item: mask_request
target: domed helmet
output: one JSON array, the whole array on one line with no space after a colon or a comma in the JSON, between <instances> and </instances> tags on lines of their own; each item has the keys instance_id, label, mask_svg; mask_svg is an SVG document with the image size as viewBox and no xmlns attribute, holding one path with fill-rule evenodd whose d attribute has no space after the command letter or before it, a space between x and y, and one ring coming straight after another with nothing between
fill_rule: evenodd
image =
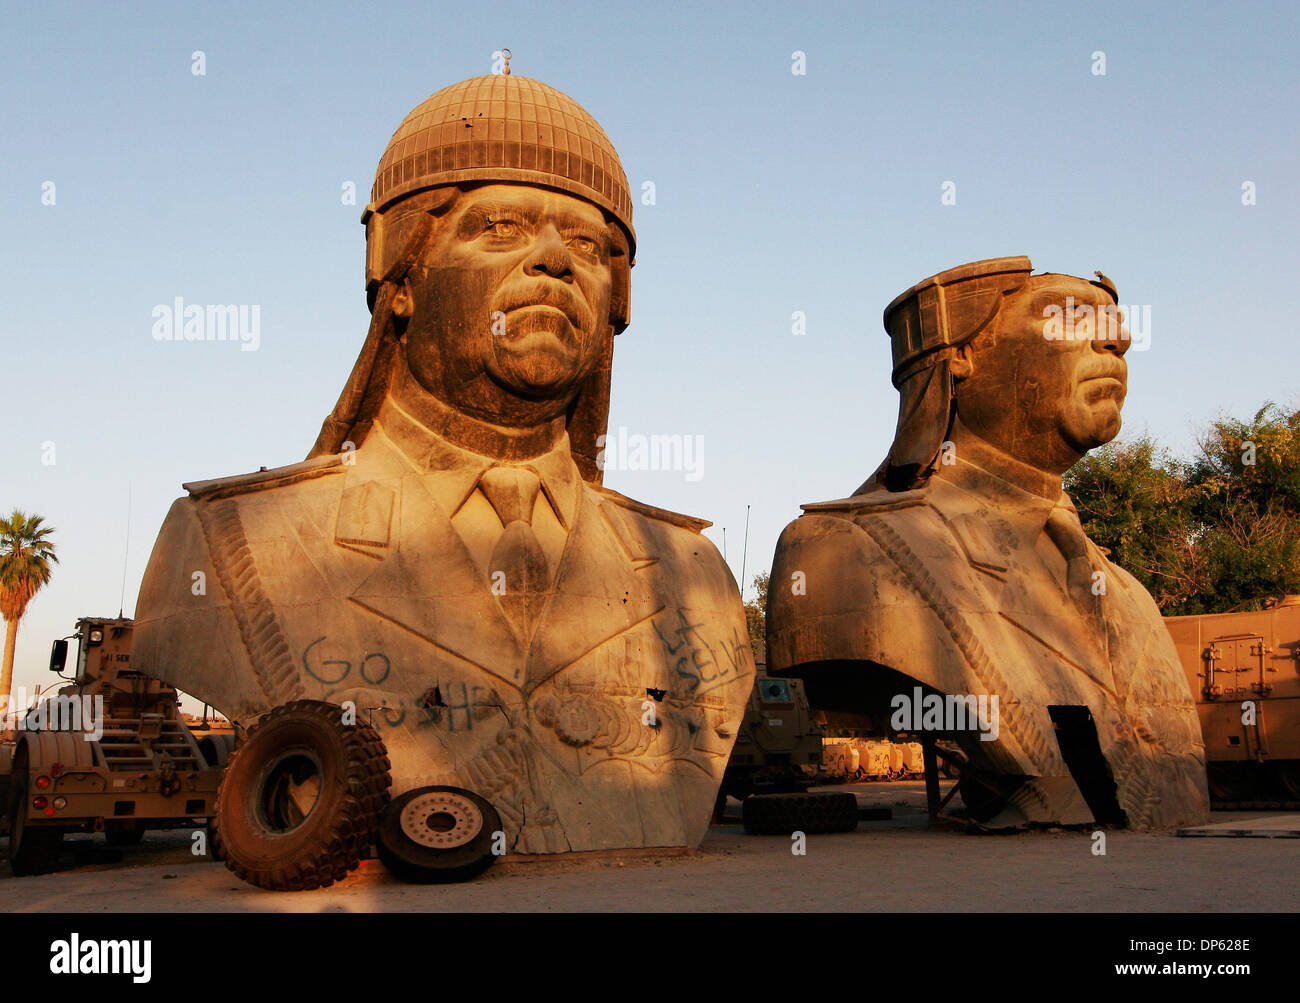
<instances>
[{"instance_id":1,"label":"domed helmet","mask_svg":"<svg viewBox=\"0 0 1300 1003\"><path fill-rule=\"evenodd\" d=\"M369 202L361 217L366 229L366 282L368 303L375 319L348 383L308 457L336 451L348 440L359 446L382 399L375 382L386 379L392 354L392 318L387 302L418 254L428 232L430 213L446 196L438 190L478 183L517 183L552 189L591 202L605 213L615 236L611 256L610 322L617 335L630 323L630 273L635 251L631 193L619 157L600 125L573 99L542 82L505 73L471 78L436 92L411 111L395 131L379 163ZM596 442L607 428L612 348L610 344L572 403L567 425L574 458L586 480L600 484Z\"/></svg>"}]
</instances>

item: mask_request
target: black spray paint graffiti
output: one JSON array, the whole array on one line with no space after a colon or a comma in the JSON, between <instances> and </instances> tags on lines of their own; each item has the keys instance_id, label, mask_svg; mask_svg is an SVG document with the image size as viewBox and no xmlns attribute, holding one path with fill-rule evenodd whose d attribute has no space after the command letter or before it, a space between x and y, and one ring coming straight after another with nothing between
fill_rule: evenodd
<instances>
[{"instance_id":1,"label":"black spray paint graffiti","mask_svg":"<svg viewBox=\"0 0 1300 1003\"><path fill-rule=\"evenodd\" d=\"M501 700L495 689L454 682L431 688L416 705L415 728L440 725L449 731L472 730L474 723L502 711ZM367 652L357 663L344 659L323 657L326 649L313 650L327 641L327 636L321 636L308 645L302 656L303 669L308 675L328 688L324 699L331 700L336 692L359 685L352 677L355 667L364 685L377 687L388 678L392 670L391 660L383 652ZM389 694L394 702L390 707L388 696L376 707L357 707L359 711L368 711L370 723L381 728L398 728L406 722L408 708L397 694Z\"/></svg>"},{"instance_id":2,"label":"black spray paint graffiti","mask_svg":"<svg viewBox=\"0 0 1300 1003\"><path fill-rule=\"evenodd\" d=\"M434 687L426 692L421 702L421 706L427 716L419 725L441 724L450 732L473 730L475 720L482 721L498 712L506 713L496 690L477 685L470 687L465 683L455 681Z\"/></svg>"},{"instance_id":3,"label":"black spray paint graffiti","mask_svg":"<svg viewBox=\"0 0 1300 1003\"><path fill-rule=\"evenodd\" d=\"M327 636L323 635L309 644L302 654L302 667L310 677L330 688L324 699L329 700L337 689L351 677L354 663L345 659L328 659L322 657L322 652L313 653L313 649L327 640ZM377 686L383 683L391 673L392 665L387 655L381 652L366 652L357 664L360 680L369 686ZM398 727L403 723L406 711L403 707L389 708L386 701L379 707L358 709L381 711L380 726Z\"/></svg>"},{"instance_id":4,"label":"black spray paint graffiti","mask_svg":"<svg viewBox=\"0 0 1300 1003\"><path fill-rule=\"evenodd\" d=\"M675 673L686 681L687 690L692 693L699 691L701 686L710 689L709 683L725 681L740 673L743 663L743 649L749 645L748 639L741 640L733 629L733 640L721 645L722 658L718 657L714 649L699 633L702 623L690 623L683 611L677 610L678 626L666 636L656 621L652 621L652 627L671 659L675 659L673 667Z\"/></svg>"}]
</instances>

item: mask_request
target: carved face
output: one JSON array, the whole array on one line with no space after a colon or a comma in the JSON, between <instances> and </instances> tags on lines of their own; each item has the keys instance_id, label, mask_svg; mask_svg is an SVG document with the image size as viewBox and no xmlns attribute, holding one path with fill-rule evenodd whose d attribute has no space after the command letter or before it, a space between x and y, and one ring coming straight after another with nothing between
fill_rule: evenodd
<instances>
[{"instance_id":1,"label":"carved face","mask_svg":"<svg viewBox=\"0 0 1300 1003\"><path fill-rule=\"evenodd\" d=\"M611 238L603 213L591 203L561 193L523 185L489 184L463 193L435 227L427 251L406 281L404 310L410 313L405 336L408 365L418 382L443 402L496 424L525 425L547 420L563 412L593 368L614 331L609 323Z\"/></svg>"},{"instance_id":2,"label":"carved face","mask_svg":"<svg viewBox=\"0 0 1300 1003\"><path fill-rule=\"evenodd\" d=\"M1121 429L1120 413L1126 393L1127 365L1123 357L1131 342L1109 294L1083 279L1060 275L1037 276L1004 302L989 331L982 332L962 354L970 367L963 379L963 362L958 361L957 409L963 424L986 441L1023 462L1053 473L1063 473L1087 451L1112 440Z\"/></svg>"}]
</instances>

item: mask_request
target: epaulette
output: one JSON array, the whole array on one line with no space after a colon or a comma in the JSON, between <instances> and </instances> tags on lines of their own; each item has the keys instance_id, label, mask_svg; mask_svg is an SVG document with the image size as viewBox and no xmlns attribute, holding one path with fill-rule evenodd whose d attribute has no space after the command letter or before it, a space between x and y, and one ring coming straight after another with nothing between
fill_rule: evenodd
<instances>
[{"instance_id":1,"label":"epaulette","mask_svg":"<svg viewBox=\"0 0 1300 1003\"><path fill-rule=\"evenodd\" d=\"M208 480L184 483L182 487L195 499L213 500L273 488L285 486L327 474L341 471L343 460L342 454L329 454L297 463L255 472Z\"/></svg>"},{"instance_id":2,"label":"epaulette","mask_svg":"<svg viewBox=\"0 0 1300 1003\"><path fill-rule=\"evenodd\" d=\"M700 519L651 506L631 499L609 488L588 484L604 497L622 507L652 519L668 523L698 533L712 525L711 521Z\"/></svg>"},{"instance_id":3,"label":"epaulette","mask_svg":"<svg viewBox=\"0 0 1300 1003\"><path fill-rule=\"evenodd\" d=\"M856 512L866 510L884 512L925 504L929 488L921 488L900 492L891 492L882 489L846 498L822 502L802 504L800 508L809 513L824 512Z\"/></svg>"}]
</instances>

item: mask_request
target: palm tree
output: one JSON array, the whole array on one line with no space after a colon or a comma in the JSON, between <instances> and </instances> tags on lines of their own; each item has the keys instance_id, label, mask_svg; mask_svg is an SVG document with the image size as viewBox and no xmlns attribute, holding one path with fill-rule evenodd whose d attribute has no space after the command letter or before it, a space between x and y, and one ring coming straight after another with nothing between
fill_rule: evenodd
<instances>
[{"instance_id":1,"label":"palm tree","mask_svg":"<svg viewBox=\"0 0 1300 1003\"><path fill-rule=\"evenodd\" d=\"M16 508L8 518L0 517L0 613L6 622L6 633L2 667L0 671L0 716L4 716L8 709L18 626L32 598L50 579L52 563L59 562L54 547L47 538L54 532L53 527L42 527L43 517L24 513Z\"/></svg>"}]
</instances>

